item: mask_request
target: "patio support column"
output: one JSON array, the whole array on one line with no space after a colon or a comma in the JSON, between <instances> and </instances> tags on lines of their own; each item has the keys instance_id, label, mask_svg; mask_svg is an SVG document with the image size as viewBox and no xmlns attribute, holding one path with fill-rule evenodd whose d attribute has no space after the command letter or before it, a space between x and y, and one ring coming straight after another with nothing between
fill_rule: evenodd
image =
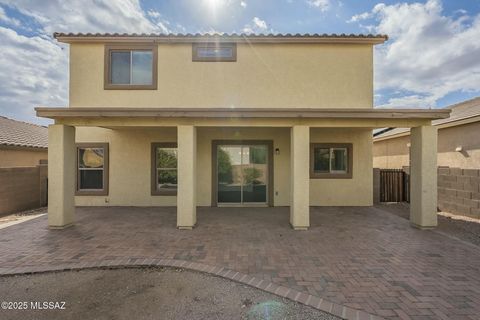
<instances>
[{"instance_id":1,"label":"patio support column","mask_svg":"<svg viewBox=\"0 0 480 320\"><path fill-rule=\"evenodd\" d=\"M75 128L70 126L54 124L49 126L48 131L48 223L50 228L64 228L73 224L74 220L74 213L75 209L74 204L76 166Z\"/></svg>"},{"instance_id":2,"label":"patio support column","mask_svg":"<svg viewBox=\"0 0 480 320\"><path fill-rule=\"evenodd\" d=\"M309 157L310 129L308 126L296 125L291 128L291 185L290 216L290 223L294 230L307 230L309 226L309 186L310 182L309 175Z\"/></svg>"},{"instance_id":3,"label":"patio support column","mask_svg":"<svg viewBox=\"0 0 480 320\"><path fill-rule=\"evenodd\" d=\"M423 229L433 228L437 226L437 128L432 126L419 126L411 129L410 170L411 177L410 180L410 221L413 226Z\"/></svg>"},{"instance_id":4,"label":"patio support column","mask_svg":"<svg viewBox=\"0 0 480 320\"><path fill-rule=\"evenodd\" d=\"M177 127L178 159L178 180L177 203L177 227L180 229L192 229L196 223L196 128L191 125L183 125Z\"/></svg>"}]
</instances>

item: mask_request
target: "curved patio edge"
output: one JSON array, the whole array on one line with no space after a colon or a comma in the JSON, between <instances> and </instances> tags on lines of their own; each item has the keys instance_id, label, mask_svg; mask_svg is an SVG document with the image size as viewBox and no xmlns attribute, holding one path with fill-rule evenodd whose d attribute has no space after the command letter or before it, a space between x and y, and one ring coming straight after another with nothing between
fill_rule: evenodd
<instances>
[{"instance_id":1,"label":"curved patio edge","mask_svg":"<svg viewBox=\"0 0 480 320\"><path fill-rule=\"evenodd\" d=\"M126 259L97 261L91 262L69 263L55 265L37 266L27 266L11 268L4 268L0 267L0 276L4 276L41 273L50 272L115 267L113 268L148 267L161 267L178 268L205 273L230 280L256 288L261 290L299 303L347 320L377 320L382 318L365 312L331 302L317 296L302 292L239 272L222 267L208 265L200 263L188 261L172 259L131 259Z\"/></svg>"}]
</instances>

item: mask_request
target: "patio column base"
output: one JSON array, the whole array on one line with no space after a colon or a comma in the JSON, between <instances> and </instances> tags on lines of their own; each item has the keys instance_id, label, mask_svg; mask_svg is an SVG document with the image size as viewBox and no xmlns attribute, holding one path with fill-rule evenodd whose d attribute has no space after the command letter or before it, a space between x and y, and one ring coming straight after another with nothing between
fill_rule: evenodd
<instances>
[{"instance_id":1,"label":"patio column base","mask_svg":"<svg viewBox=\"0 0 480 320\"><path fill-rule=\"evenodd\" d=\"M290 227L291 226L293 230L298 231L306 231L310 228L307 226L303 226L305 227L299 226L294 226L294 225L290 223Z\"/></svg>"},{"instance_id":2,"label":"patio column base","mask_svg":"<svg viewBox=\"0 0 480 320\"><path fill-rule=\"evenodd\" d=\"M196 224L192 226L177 226L177 229L180 230L191 230L196 229L194 228L198 225Z\"/></svg>"},{"instance_id":3,"label":"patio column base","mask_svg":"<svg viewBox=\"0 0 480 320\"><path fill-rule=\"evenodd\" d=\"M74 223L70 223L68 224L63 226L59 226L49 225L49 229L54 230L60 230L69 228L74 226Z\"/></svg>"},{"instance_id":4,"label":"patio column base","mask_svg":"<svg viewBox=\"0 0 480 320\"><path fill-rule=\"evenodd\" d=\"M424 226L416 224L412 222L410 222L411 227L413 227L417 229L424 230L430 230L435 229L436 226Z\"/></svg>"}]
</instances>

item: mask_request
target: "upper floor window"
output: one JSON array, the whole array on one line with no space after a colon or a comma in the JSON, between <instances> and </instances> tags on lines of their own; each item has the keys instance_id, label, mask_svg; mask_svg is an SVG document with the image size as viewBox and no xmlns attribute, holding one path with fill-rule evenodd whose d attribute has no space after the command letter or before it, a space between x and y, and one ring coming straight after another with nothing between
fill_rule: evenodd
<instances>
[{"instance_id":1,"label":"upper floor window","mask_svg":"<svg viewBox=\"0 0 480 320\"><path fill-rule=\"evenodd\" d=\"M346 144L332 143L328 144L322 143L311 143L310 162L310 178L352 178L352 170L353 166L352 155L352 144Z\"/></svg>"},{"instance_id":2,"label":"upper floor window","mask_svg":"<svg viewBox=\"0 0 480 320\"><path fill-rule=\"evenodd\" d=\"M192 61L231 61L229 62L236 61L237 53L236 43L194 43L192 46Z\"/></svg>"},{"instance_id":3,"label":"upper floor window","mask_svg":"<svg viewBox=\"0 0 480 320\"><path fill-rule=\"evenodd\" d=\"M157 47L149 45L140 45L134 44L129 46L110 45L105 47L105 89L157 89Z\"/></svg>"}]
</instances>

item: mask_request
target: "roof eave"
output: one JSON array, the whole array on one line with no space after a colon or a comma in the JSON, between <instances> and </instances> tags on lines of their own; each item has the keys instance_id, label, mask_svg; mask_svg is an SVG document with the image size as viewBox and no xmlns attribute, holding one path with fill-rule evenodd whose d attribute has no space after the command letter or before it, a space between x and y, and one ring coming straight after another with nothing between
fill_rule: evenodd
<instances>
[{"instance_id":1,"label":"roof eave","mask_svg":"<svg viewBox=\"0 0 480 320\"><path fill-rule=\"evenodd\" d=\"M247 43L298 43L303 44L307 43L362 44L366 44L375 45L384 43L388 38L387 36L371 37L340 37L288 36L283 36L279 37L273 36L189 36L94 36L82 36L56 35L54 36L59 42L66 43L94 43L117 42L134 42L169 43L186 43L209 42L224 42Z\"/></svg>"},{"instance_id":2,"label":"roof eave","mask_svg":"<svg viewBox=\"0 0 480 320\"><path fill-rule=\"evenodd\" d=\"M41 151L48 150L48 146L41 146L27 145L8 143L2 143L1 145L0 143L0 148L11 149L25 149L36 150Z\"/></svg>"},{"instance_id":3,"label":"roof eave","mask_svg":"<svg viewBox=\"0 0 480 320\"><path fill-rule=\"evenodd\" d=\"M268 108L166 108L162 107L154 108L133 108L119 107L97 108L87 107L65 108L59 108L37 107L35 109L38 117L44 117L53 119L58 118L84 118L107 117L147 117L170 118L283 118L320 118L367 119L422 119L431 120L448 118L451 110L441 109L341 109L307 108L284 108L280 109Z\"/></svg>"}]
</instances>

